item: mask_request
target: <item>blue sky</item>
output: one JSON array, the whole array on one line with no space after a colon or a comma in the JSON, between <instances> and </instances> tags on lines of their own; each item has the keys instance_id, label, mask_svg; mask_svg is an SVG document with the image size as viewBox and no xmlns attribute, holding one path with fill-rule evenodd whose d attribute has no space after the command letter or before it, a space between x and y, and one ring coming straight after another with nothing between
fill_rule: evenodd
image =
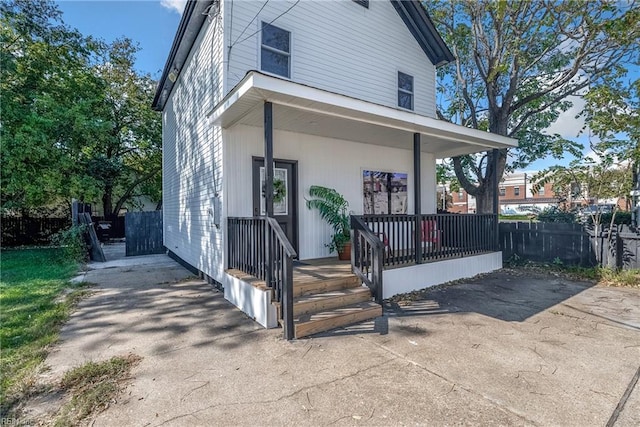
<instances>
[{"instance_id":1,"label":"blue sky","mask_svg":"<svg viewBox=\"0 0 640 427\"><path fill-rule=\"evenodd\" d=\"M95 36L109 42L123 36L128 37L139 44L140 50L137 55L136 68L140 71L150 73L154 78L159 78L166 61L180 19L183 2L171 0L99 1L92 0L76 1L60 0L56 2L63 13L63 19L66 24L79 30L82 34Z\"/></svg>"}]
</instances>

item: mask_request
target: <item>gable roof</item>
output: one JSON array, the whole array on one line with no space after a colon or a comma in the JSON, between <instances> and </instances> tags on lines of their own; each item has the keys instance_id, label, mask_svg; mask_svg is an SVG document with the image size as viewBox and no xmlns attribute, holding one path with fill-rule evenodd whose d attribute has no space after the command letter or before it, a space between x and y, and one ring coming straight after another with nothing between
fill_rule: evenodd
<instances>
[{"instance_id":1,"label":"gable roof","mask_svg":"<svg viewBox=\"0 0 640 427\"><path fill-rule=\"evenodd\" d=\"M452 62L455 58L436 29L433 23L420 1L416 0L405 1L401 0L390 0L394 7L420 46L433 64L437 67Z\"/></svg>"},{"instance_id":2,"label":"gable roof","mask_svg":"<svg viewBox=\"0 0 640 427\"><path fill-rule=\"evenodd\" d=\"M175 81L182 68L204 22L207 16L207 9L215 2L211 0L201 1L195 0L189 0L186 5L179 25L152 104L152 108L157 111L162 111L171 92ZM419 0L390 0L395 9L430 61L437 67L453 61L455 58L436 29L433 23Z\"/></svg>"}]
</instances>

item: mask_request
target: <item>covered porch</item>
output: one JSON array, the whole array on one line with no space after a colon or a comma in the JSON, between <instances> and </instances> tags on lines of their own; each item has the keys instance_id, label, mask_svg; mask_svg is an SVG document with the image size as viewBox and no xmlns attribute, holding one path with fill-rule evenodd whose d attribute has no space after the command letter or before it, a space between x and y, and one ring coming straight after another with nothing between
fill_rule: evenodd
<instances>
[{"instance_id":1,"label":"covered porch","mask_svg":"<svg viewBox=\"0 0 640 427\"><path fill-rule=\"evenodd\" d=\"M352 217L352 256L350 272L370 288L376 301L406 290L392 286L395 281L406 281L397 271L423 265L485 255L496 250L497 216L435 215L435 160L441 158L515 146L514 140L442 121L406 110L375 104L252 71L209 113L210 122L221 128L225 139L225 170L234 169L234 182L226 178L225 191L226 242L225 263L228 269L242 271L263 281L273 295L264 299L281 307L276 315L286 329L293 330L294 259L305 263L330 255L325 247L331 232L316 214L307 210L304 201L310 185L322 185L335 188L349 200ZM407 176L405 212L401 214L371 215L364 211L363 170L369 169L390 172L398 170ZM300 179L292 189L298 195L292 206L297 215L294 238L280 223L274 210L274 165L279 159L295 163ZM256 208L256 179L245 183L250 172L246 166L249 160L260 159L264 173L262 188L263 210ZM229 295L230 300L240 308L253 298L236 291L241 297ZM236 278L228 282L230 287L242 286ZM464 270L452 264L447 270L457 272ZM249 205L252 184L254 204ZM493 261L483 263L495 269ZM428 273L432 277L450 277Z\"/></svg>"}]
</instances>

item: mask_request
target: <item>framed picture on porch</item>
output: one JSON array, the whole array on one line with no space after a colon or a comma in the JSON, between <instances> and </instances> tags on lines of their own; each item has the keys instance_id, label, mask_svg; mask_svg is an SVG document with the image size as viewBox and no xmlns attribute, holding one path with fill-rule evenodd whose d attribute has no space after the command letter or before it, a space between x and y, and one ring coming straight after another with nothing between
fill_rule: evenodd
<instances>
[{"instance_id":1,"label":"framed picture on porch","mask_svg":"<svg viewBox=\"0 0 640 427\"><path fill-rule=\"evenodd\" d=\"M363 210L364 214L407 214L407 190L408 174L400 172L388 172L368 170L363 170L363 197L364 203Z\"/></svg>"}]
</instances>

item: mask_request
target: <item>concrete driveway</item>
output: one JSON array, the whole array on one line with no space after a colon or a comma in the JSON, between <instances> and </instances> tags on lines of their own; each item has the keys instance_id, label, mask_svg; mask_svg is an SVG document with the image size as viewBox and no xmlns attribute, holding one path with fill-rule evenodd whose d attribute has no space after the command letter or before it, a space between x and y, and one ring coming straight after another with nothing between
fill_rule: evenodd
<instances>
[{"instance_id":1,"label":"concrete driveway","mask_svg":"<svg viewBox=\"0 0 640 427\"><path fill-rule=\"evenodd\" d=\"M225 301L221 293L199 280L188 279L189 273L169 259L156 257L154 262L89 271L85 280L97 284L96 294L84 301L63 330L61 343L47 360L54 375L88 360L99 360L132 352L144 357L121 399L96 418L95 425L157 426L162 425L499 425L640 426L640 385L632 386L640 367L640 291L632 289L595 287L550 275L521 274L507 270L425 293L422 301L401 301L388 307L382 319L292 342L283 341L281 330L264 330Z\"/></svg>"}]
</instances>

